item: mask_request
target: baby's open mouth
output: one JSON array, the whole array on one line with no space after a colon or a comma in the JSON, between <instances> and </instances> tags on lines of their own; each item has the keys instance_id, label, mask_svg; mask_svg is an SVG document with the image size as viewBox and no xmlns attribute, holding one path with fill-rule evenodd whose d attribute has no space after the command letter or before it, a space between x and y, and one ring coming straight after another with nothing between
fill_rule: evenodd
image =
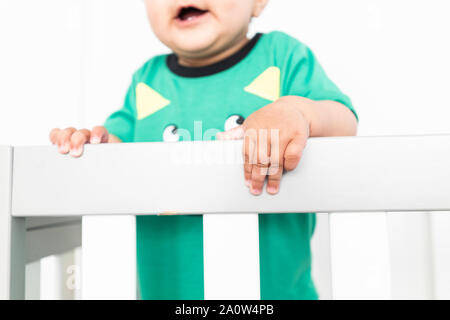
<instances>
[{"instance_id":1,"label":"baby's open mouth","mask_svg":"<svg viewBox=\"0 0 450 320\"><path fill-rule=\"evenodd\" d=\"M207 13L209 11L205 10L202 10L191 6L189 7L184 7L180 9L179 13L176 18L177 19L183 21L189 21L193 19L201 16Z\"/></svg>"}]
</instances>

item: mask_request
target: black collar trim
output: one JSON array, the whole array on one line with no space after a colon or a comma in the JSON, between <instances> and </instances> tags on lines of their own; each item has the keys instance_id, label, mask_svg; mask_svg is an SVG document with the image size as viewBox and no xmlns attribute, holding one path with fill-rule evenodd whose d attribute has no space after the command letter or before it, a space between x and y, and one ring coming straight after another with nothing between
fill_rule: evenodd
<instances>
[{"instance_id":1,"label":"black collar trim","mask_svg":"<svg viewBox=\"0 0 450 320\"><path fill-rule=\"evenodd\" d=\"M224 71L232 67L244 59L250 52L254 47L263 34L258 32L244 47L237 52L231 56L223 60L213 64L207 66L199 67L191 67L183 66L178 63L178 57L173 53L168 55L166 59L166 63L169 69L174 73L180 76L192 78L208 76Z\"/></svg>"}]
</instances>

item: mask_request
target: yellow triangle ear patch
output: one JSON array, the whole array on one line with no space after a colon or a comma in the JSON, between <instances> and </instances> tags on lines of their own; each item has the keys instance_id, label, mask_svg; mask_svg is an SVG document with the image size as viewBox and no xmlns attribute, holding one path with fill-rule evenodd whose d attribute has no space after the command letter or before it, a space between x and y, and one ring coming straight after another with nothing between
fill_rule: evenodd
<instances>
[{"instance_id":1,"label":"yellow triangle ear patch","mask_svg":"<svg viewBox=\"0 0 450 320\"><path fill-rule=\"evenodd\" d=\"M280 98L280 83L281 73L279 67L270 67L260 75L248 86L244 89L245 91L263 98L272 101L274 101Z\"/></svg>"},{"instance_id":2,"label":"yellow triangle ear patch","mask_svg":"<svg viewBox=\"0 0 450 320\"><path fill-rule=\"evenodd\" d=\"M153 89L144 83L140 82L136 87L136 97L137 119L139 120L143 119L160 110L170 104L170 101L166 99Z\"/></svg>"}]
</instances>

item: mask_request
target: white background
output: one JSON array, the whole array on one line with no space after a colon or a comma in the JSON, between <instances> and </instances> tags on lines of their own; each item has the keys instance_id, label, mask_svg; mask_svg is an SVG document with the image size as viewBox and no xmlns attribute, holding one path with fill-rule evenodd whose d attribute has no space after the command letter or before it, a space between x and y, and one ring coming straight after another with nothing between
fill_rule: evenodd
<instances>
[{"instance_id":1,"label":"white background","mask_svg":"<svg viewBox=\"0 0 450 320\"><path fill-rule=\"evenodd\" d=\"M139 0L0 0L0 144L15 145L48 144L48 133L52 127L89 127L103 123L108 114L120 107L133 72L150 56L168 51L152 34L147 22L143 2ZM262 17L252 23L252 32L278 30L284 31L298 38L313 49L329 75L352 99L360 118L359 135L389 135L450 133L450 103L448 99L450 88L450 42L448 41L450 2L446 0L320 0L310 1L272 0ZM383 264L386 257L381 251L372 270L358 270L358 262L371 247L381 249L384 245L379 237L389 235L391 261L395 262L390 276L394 287L393 298L440 298L449 296L450 288L444 267L448 264L446 244L450 240L445 235L450 227L447 215L432 216L391 214L387 218L383 213L364 217L352 215L331 218L333 258L333 268L339 272L344 283L350 278L361 279L369 288L385 277L377 273L377 263ZM360 297L350 284L347 289L335 293L335 297ZM369 238L364 230L377 231L374 238ZM365 235L367 241L360 242L356 237ZM429 275L432 268L434 276Z\"/></svg>"}]
</instances>

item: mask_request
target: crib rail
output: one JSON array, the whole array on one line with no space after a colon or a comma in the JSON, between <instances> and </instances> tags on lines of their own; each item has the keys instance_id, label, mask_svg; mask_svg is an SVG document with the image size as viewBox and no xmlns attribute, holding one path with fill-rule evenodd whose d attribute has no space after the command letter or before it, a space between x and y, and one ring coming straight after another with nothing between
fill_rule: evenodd
<instances>
[{"instance_id":1,"label":"crib rail","mask_svg":"<svg viewBox=\"0 0 450 320\"><path fill-rule=\"evenodd\" d=\"M413 211L437 211L450 209L450 187L450 135L430 136L316 138L310 139L299 168L284 177L280 194L274 197L265 194L260 197L251 196L244 185L240 158L241 142L188 142L176 144L151 143L87 146L85 154L80 160L58 155L53 147L14 147L12 216L120 215L127 214L187 214L249 212L271 213L310 212Z\"/></svg>"}]
</instances>

